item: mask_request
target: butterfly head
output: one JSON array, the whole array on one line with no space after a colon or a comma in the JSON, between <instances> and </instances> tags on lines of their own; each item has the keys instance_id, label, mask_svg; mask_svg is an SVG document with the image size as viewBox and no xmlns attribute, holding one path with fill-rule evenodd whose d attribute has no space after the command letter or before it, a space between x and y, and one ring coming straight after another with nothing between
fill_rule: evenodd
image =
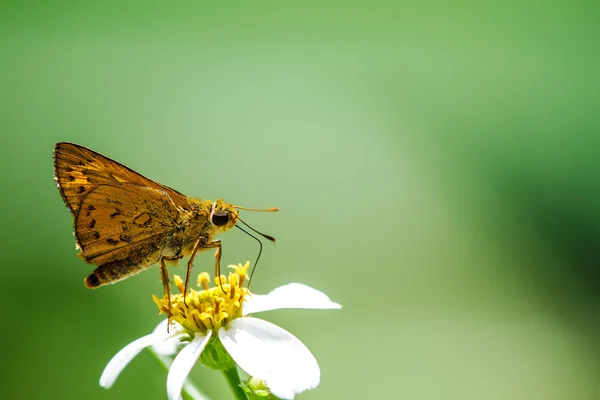
<instances>
[{"instance_id":1,"label":"butterfly head","mask_svg":"<svg viewBox=\"0 0 600 400\"><path fill-rule=\"evenodd\" d=\"M227 231L233 228L236 224L238 220L237 212L235 211L234 206L221 200L222 199L216 199L211 206L210 221L218 233Z\"/></svg>"}]
</instances>

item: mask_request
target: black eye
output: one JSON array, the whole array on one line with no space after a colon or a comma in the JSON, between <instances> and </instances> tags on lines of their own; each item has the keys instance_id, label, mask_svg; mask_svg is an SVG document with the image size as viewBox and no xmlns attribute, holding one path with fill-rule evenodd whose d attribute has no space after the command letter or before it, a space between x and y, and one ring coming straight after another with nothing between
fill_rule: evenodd
<instances>
[{"instance_id":1,"label":"black eye","mask_svg":"<svg viewBox=\"0 0 600 400\"><path fill-rule=\"evenodd\" d=\"M227 224L229 217L227 213L220 213L214 212L212 216L212 223L216 226L222 226L226 224Z\"/></svg>"}]
</instances>

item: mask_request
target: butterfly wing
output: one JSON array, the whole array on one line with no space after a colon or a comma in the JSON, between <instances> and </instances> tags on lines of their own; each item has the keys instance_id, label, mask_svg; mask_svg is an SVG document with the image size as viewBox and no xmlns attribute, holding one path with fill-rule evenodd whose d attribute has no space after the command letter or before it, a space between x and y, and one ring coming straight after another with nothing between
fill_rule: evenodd
<instances>
[{"instance_id":1,"label":"butterfly wing","mask_svg":"<svg viewBox=\"0 0 600 400\"><path fill-rule=\"evenodd\" d=\"M83 200L90 191L102 184L115 185L126 182L133 183L165 192L177 206L186 209L190 206L186 196L169 187L153 181L143 176L123 165L88 148L72 143L60 142L55 145L54 154L54 170L56 183L65 202L76 217Z\"/></svg>"},{"instance_id":2,"label":"butterfly wing","mask_svg":"<svg viewBox=\"0 0 600 400\"><path fill-rule=\"evenodd\" d=\"M165 238L170 235L181 221L181 213L168 194L160 190L132 183L101 184L89 191L79 205L79 210L74 222L77 243L81 250L80 256L87 262L98 265L121 259L130 258L136 254L147 254L159 252Z\"/></svg>"}]
</instances>

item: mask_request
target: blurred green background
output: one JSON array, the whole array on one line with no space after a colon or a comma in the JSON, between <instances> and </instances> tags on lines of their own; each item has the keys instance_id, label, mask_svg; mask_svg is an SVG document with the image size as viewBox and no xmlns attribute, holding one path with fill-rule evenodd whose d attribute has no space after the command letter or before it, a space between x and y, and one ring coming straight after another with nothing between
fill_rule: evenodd
<instances>
[{"instance_id":1,"label":"blurred green background","mask_svg":"<svg viewBox=\"0 0 600 400\"><path fill-rule=\"evenodd\" d=\"M97 386L104 365L121 346L149 332L160 319L150 295L163 293L157 267L119 284L90 292L82 281L93 269L76 256L70 215L54 185L51 153L56 141L71 141L88 146L186 194L211 199L219 197L247 207L282 207L280 214L243 214L254 227L277 237L277 245L267 244L252 289L260 294L292 280L312 285L343 305L342 311L281 311L261 315L294 333L313 351L322 369L321 386L299 398L500 399L597 399L600 395L600 272L600 94L597 2L516 2L510 3L446 2L276 2L213 4L186 1L121 3L2 2L0 16L0 108L2 195L2 303L6 306L1 334L3 398L164 399L166 374L146 352L134 360L109 392ZM257 244L237 230L222 236L225 265L256 258ZM231 398L220 374L197 365L191 376L214 400ZM213 255L205 252L195 262L195 271L212 271Z\"/></svg>"}]
</instances>

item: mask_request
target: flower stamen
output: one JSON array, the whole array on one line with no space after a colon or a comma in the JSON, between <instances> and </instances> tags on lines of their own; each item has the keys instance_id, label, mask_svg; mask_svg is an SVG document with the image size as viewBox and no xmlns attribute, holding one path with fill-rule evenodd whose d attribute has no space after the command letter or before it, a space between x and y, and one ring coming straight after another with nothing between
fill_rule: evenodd
<instances>
[{"instance_id":1,"label":"flower stamen","mask_svg":"<svg viewBox=\"0 0 600 400\"><path fill-rule=\"evenodd\" d=\"M161 299L153 295L153 300L157 305L160 313L165 313L172 320L177 322L189 332L200 332L204 333L210 330L215 331L225 326L232 320L242 316L242 306L249 292L242 285L246 277L249 266L249 261L244 265L229 265L232 270L227 278L223 275L215 279L216 287L209 287L210 275L205 272L199 274L197 281L200 290L190 289L188 293L183 293L184 289L183 281L180 276L174 275L174 282L181 293L172 295L169 299L165 296ZM184 295L186 300L184 304Z\"/></svg>"},{"instance_id":2,"label":"flower stamen","mask_svg":"<svg viewBox=\"0 0 600 400\"><path fill-rule=\"evenodd\" d=\"M197 285L200 286L204 287L204 290L209 290L210 275L206 272L201 272L198 277L198 281Z\"/></svg>"},{"instance_id":3,"label":"flower stamen","mask_svg":"<svg viewBox=\"0 0 600 400\"><path fill-rule=\"evenodd\" d=\"M177 275L175 275L174 278L174 282L175 286L179 289L180 293L183 293L184 291L184 285L183 281L181 277Z\"/></svg>"}]
</instances>

